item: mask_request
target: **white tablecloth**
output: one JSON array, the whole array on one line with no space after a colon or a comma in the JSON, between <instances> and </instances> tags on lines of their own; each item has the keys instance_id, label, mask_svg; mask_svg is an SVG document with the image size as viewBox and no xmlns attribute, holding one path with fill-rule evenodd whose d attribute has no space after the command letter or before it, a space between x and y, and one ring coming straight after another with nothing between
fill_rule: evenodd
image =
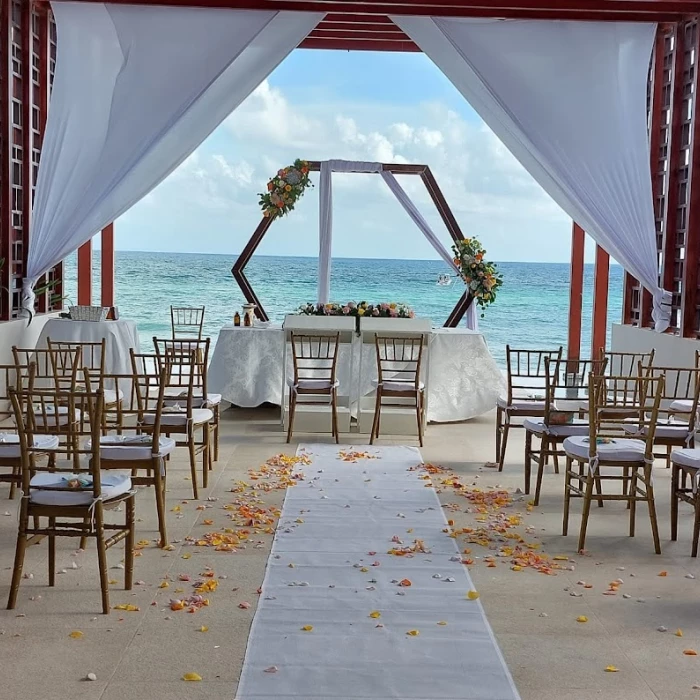
<instances>
[{"instance_id":1,"label":"white tablecloth","mask_svg":"<svg viewBox=\"0 0 700 700\"><path fill-rule=\"evenodd\" d=\"M139 338L136 323L130 320L105 321L99 322L77 321L57 318L48 320L44 326L37 344L38 349L47 347L47 337L54 341L77 342L100 342L102 338L106 338L105 351L105 372L109 374L131 374L132 370L129 349L134 348L136 352L140 352Z\"/></svg>"},{"instance_id":2,"label":"white tablecloth","mask_svg":"<svg viewBox=\"0 0 700 700\"><path fill-rule=\"evenodd\" d=\"M498 397L504 390L503 376L490 353L483 335L466 329L439 328L432 331L430 348L428 392L428 420L438 422L466 420L488 412L494 408ZM208 373L208 390L221 394L225 400L237 406L254 407L266 402L279 405L281 401L283 352L284 348L283 333L279 326L246 328L242 327L224 326L221 330L212 357ZM362 394L368 393L372 388L371 379L376 376L376 363L373 345L365 345L362 360ZM338 363L338 375L342 393L350 375L349 346L341 346ZM355 378L357 378L360 352L355 351Z\"/></svg>"}]
</instances>

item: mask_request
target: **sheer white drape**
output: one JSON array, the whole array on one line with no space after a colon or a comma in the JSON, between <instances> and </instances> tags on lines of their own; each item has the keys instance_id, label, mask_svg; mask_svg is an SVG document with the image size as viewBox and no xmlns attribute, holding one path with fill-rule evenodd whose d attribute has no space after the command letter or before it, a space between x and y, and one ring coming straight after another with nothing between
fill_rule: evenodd
<instances>
[{"instance_id":1,"label":"sheer white drape","mask_svg":"<svg viewBox=\"0 0 700 700\"><path fill-rule=\"evenodd\" d=\"M452 256L442 244L392 173L384 170L381 163L338 160L330 160L321 162L319 194L320 199L319 240L318 303L326 304L329 300L330 288L332 247L332 172L379 173L401 205L438 253L453 270L459 272ZM467 312L466 319L467 327L476 330L478 325L473 303Z\"/></svg>"},{"instance_id":2,"label":"sheer white drape","mask_svg":"<svg viewBox=\"0 0 700 700\"><path fill-rule=\"evenodd\" d=\"M37 278L141 199L181 163L245 97L249 95L322 18L323 14L309 13L54 2L53 7L57 28L57 58L55 79L39 171L22 304L30 313L34 303L31 288Z\"/></svg>"},{"instance_id":3,"label":"sheer white drape","mask_svg":"<svg viewBox=\"0 0 700 700\"><path fill-rule=\"evenodd\" d=\"M654 295L654 318L659 332L669 327L671 294L659 288L656 240L647 125L647 75L657 25L649 23L542 21L512 21L396 16L391 19L413 39L455 85L492 130L556 203Z\"/></svg>"}]
</instances>

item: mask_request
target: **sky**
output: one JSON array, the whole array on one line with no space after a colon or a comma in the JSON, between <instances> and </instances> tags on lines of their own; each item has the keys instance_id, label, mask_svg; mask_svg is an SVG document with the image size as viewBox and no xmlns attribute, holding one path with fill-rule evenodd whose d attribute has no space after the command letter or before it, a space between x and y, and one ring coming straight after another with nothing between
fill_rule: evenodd
<instances>
[{"instance_id":1,"label":"sky","mask_svg":"<svg viewBox=\"0 0 700 700\"><path fill-rule=\"evenodd\" d=\"M495 261L567 262L570 258L571 221L514 159L442 73L422 54L296 50L248 97L176 171L115 223L117 249L132 250L238 254L261 219L257 195L276 171L299 158L311 160L340 159L429 164L465 236L477 236ZM432 259L437 256L377 174L338 174L333 177L333 257ZM308 190L292 213L272 226L258 250L259 254L316 256L318 252L318 188ZM449 245L450 238L418 176L398 176L399 180L445 245ZM592 261L594 248L587 245L587 259Z\"/></svg>"}]
</instances>

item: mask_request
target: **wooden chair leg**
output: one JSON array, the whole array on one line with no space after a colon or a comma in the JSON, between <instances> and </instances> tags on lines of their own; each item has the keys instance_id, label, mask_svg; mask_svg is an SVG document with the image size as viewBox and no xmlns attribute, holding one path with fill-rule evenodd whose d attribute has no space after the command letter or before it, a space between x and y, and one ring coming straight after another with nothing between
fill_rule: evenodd
<instances>
[{"instance_id":1,"label":"wooden chair leg","mask_svg":"<svg viewBox=\"0 0 700 700\"><path fill-rule=\"evenodd\" d=\"M579 536L578 549L579 552L585 550L585 543L588 521L593 493L594 479L589 466L589 472L586 478L586 486L584 494L582 517Z\"/></svg>"},{"instance_id":2,"label":"wooden chair leg","mask_svg":"<svg viewBox=\"0 0 700 700\"><path fill-rule=\"evenodd\" d=\"M188 434L188 447L190 464L191 476L193 493L193 497L196 501L198 498L197 472L196 465L196 451L194 430L190 430Z\"/></svg>"},{"instance_id":3,"label":"wooden chair leg","mask_svg":"<svg viewBox=\"0 0 700 700\"><path fill-rule=\"evenodd\" d=\"M556 449L552 455L553 459L554 467L554 472L555 474L559 474L559 466L558 455L556 451Z\"/></svg>"},{"instance_id":4,"label":"wooden chair leg","mask_svg":"<svg viewBox=\"0 0 700 700\"><path fill-rule=\"evenodd\" d=\"M340 443L339 442L338 416L337 411L337 394L334 390L331 396L332 420L332 432L335 438L336 444Z\"/></svg>"},{"instance_id":5,"label":"wooden chair leg","mask_svg":"<svg viewBox=\"0 0 700 700\"><path fill-rule=\"evenodd\" d=\"M540 442L540 450L538 462L538 470L537 474L535 496L533 505L538 506L541 492L544 468L549 449L549 440L545 434L542 434Z\"/></svg>"},{"instance_id":6,"label":"wooden chair leg","mask_svg":"<svg viewBox=\"0 0 700 700\"><path fill-rule=\"evenodd\" d=\"M698 553L698 544L700 537L700 497L696 496L694 500L694 522L691 555L693 557L697 557Z\"/></svg>"},{"instance_id":7,"label":"wooden chair leg","mask_svg":"<svg viewBox=\"0 0 700 700\"><path fill-rule=\"evenodd\" d=\"M79 544L79 548L83 550L87 548L88 541L88 537L83 535L80 539ZM85 517L83 521L84 526L89 526L90 521L90 517Z\"/></svg>"},{"instance_id":8,"label":"wooden chair leg","mask_svg":"<svg viewBox=\"0 0 700 700\"><path fill-rule=\"evenodd\" d=\"M289 422L289 423L286 443L290 443L293 432L293 428L295 415L296 405L296 392L292 389L290 392Z\"/></svg>"},{"instance_id":9,"label":"wooden chair leg","mask_svg":"<svg viewBox=\"0 0 700 700\"><path fill-rule=\"evenodd\" d=\"M168 543L167 538L165 504L165 480L164 475L161 471L161 459L156 459L153 467L154 471L154 486L160 539L159 543L159 547L166 547Z\"/></svg>"},{"instance_id":10,"label":"wooden chair leg","mask_svg":"<svg viewBox=\"0 0 700 700\"><path fill-rule=\"evenodd\" d=\"M672 468L671 485L671 541L677 541L678 527L679 504L678 493L680 486L680 469L675 463Z\"/></svg>"},{"instance_id":11,"label":"wooden chair leg","mask_svg":"<svg viewBox=\"0 0 700 700\"><path fill-rule=\"evenodd\" d=\"M420 447L423 447L422 417L421 404L420 391L416 397L416 409L417 425L419 444Z\"/></svg>"},{"instance_id":12,"label":"wooden chair leg","mask_svg":"<svg viewBox=\"0 0 700 700\"><path fill-rule=\"evenodd\" d=\"M203 451L202 457L203 477L203 488L208 488L209 456L210 458L210 427L208 423L201 426L202 431Z\"/></svg>"},{"instance_id":13,"label":"wooden chair leg","mask_svg":"<svg viewBox=\"0 0 700 700\"><path fill-rule=\"evenodd\" d=\"M563 523L562 528L562 536L568 536L568 529L571 494L571 483L573 462L567 455L565 470L564 495Z\"/></svg>"},{"instance_id":14,"label":"wooden chair leg","mask_svg":"<svg viewBox=\"0 0 700 700\"><path fill-rule=\"evenodd\" d=\"M629 491L628 495L630 499L628 502L630 512L629 519L629 537L635 537L636 517L636 498L638 487L638 474L637 469L633 467L631 473L629 485Z\"/></svg>"},{"instance_id":15,"label":"wooden chair leg","mask_svg":"<svg viewBox=\"0 0 700 700\"><path fill-rule=\"evenodd\" d=\"M11 610L15 608L18 594L19 587L22 575L24 560L27 544L26 526L20 526L18 534L10 591L8 599L7 609Z\"/></svg>"},{"instance_id":16,"label":"wooden chair leg","mask_svg":"<svg viewBox=\"0 0 700 700\"><path fill-rule=\"evenodd\" d=\"M508 438L510 426L509 418L506 414L505 421L503 427L503 431L501 441L501 449L500 453L498 457L498 470L499 472L503 471L504 464L507 446Z\"/></svg>"},{"instance_id":17,"label":"wooden chair leg","mask_svg":"<svg viewBox=\"0 0 700 700\"><path fill-rule=\"evenodd\" d=\"M498 463L500 459L501 449L501 441L503 422L503 411L501 407L497 406L496 422L495 431L495 461Z\"/></svg>"},{"instance_id":18,"label":"wooden chair leg","mask_svg":"<svg viewBox=\"0 0 700 700\"><path fill-rule=\"evenodd\" d=\"M524 490L526 495L530 493L531 477L532 449L532 443L533 435L531 431L526 430L525 435L524 462Z\"/></svg>"},{"instance_id":19,"label":"wooden chair leg","mask_svg":"<svg viewBox=\"0 0 700 700\"><path fill-rule=\"evenodd\" d=\"M106 549L104 525L104 513L102 503L98 502L95 507L95 529L98 558L99 573L102 601L103 614L109 614L110 610L109 599L109 590Z\"/></svg>"},{"instance_id":20,"label":"wooden chair leg","mask_svg":"<svg viewBox=\"0 0 700 700\"><path fill-rule=\"evenodd\" d=\"M214 431L213 454L213 461L218 463L219 457L219 435L220 413L220 404L216 404L214 407Z\"/></svg>"},{"instance_id":21,"label":"wooden chair leg","mask_svg":"<svg viewBox=\"0 0 700 700\"><path fill-rule=\"evenodd\" d=\"M125 524L128 529L125 541L125 590L131 590L133 585L134 554L135 544L135 497L133 494L126 502ZM165 526L163 521L161 533L162 542L165 540Z\"/></svg>"},{"instance_id":22,"label":"wooden chair leg","mask_svg":"<svg viewBox=\"0 0 700 700\"><path fill-rule=\"evenodd\" d=\"M373 419L370 437L370 445L374 444L375 435L378 435L378 426L380 418L381 406L381 396L379 390L377 388L375 403L375 409Z\"/></svg>"},{"instance_id":23,"label":"wooden chair leg","mask_svg":"<svg viewBox=\"0 0 700 700\"><path fill-rule=\"evenodd\" d=\"M652 477L652 465L645 465L644 470L644 477L646 496L648 507L653 539L654 543L655 553L661 555L661 549L658 522L656 513L654 493Z\"/></svg>"},{"instance_id":24,"label":"wooden chair leg","mask_svg":"<svg viewBox=\"0 0 700 700\"><path fill-rule=\"evenodd\" d=\"M48 574L49 586L51 587L55 586L55 555L56 551L55 547L56 543L56 536L48 536ZM55 518L49 518L49 529L53 530L55 527Z\"/></svg>"}]
</instances>

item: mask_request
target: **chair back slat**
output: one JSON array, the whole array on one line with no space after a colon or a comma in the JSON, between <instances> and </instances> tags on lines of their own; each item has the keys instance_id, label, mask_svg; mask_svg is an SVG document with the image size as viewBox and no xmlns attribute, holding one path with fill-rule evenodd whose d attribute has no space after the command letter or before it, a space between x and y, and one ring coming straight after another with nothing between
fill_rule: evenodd
<instances>
[{"instance_id":1,"label":"chair back slat","mask_svg":"<svg viewBox=\"0 0 700 700\"><path fill-rule=\"evenodd\" d=\"M171 306L171 318L172 340L185 337L201 339L202 335L205 307L177 307Z\"/></svg>"},{"instance_id":2,"label":"chair back slat","mask_svg":"<svg viewBox=\"0 0 700 700\"><path fill-rule=\"evenodd\" d=\"M545 396L544 422L546 426L553 422L552 413L566 413L575 414L585 409L585 403L589 386L589 378L591 374L600 375L604 374L608 359L597 360L581 359L575 360L571 359L563 360L544 357L546 385Z\"/></svg>"},{"instance_id":3,"label":"chair back slat","mask_svg":"<svg viewBox=\"0 0 700 700\"><path fill-rule=\"evenodd\" d=\"M379 384L388 381L410 385L415 389L419 387L423 350L426 338L424 334L399 336L380 336L378 333L375 337L375 343L378 377Z\"/></svg>"},{"instance_id":4,"label":"chair back slat","mask_svg":"<svg viewBox=\"0 0 700 700\"><path fill-rule=\"evenodd\" d=\"M336 377L340 333L318 334L300 334L292 332L290 337L292 353L294 383L309 379L329 381L332 385L335 381Z\"/></svg>"},{"instance_id":5,"label":"chair back slat","mask_svg":"<svg viewBox=\"0 0 700 700\"><path fill-rule=\"evenodd\" d=\"M87 369L93 381L98 380L100 389L104 389L104 381L106 349L106 340L90 342L86 341L54 341L49 337L46 342L50 352L55 372L62 382L67 381L73 371L74 362L78 364L75 379L78 386L82 380L84 375L80 370Z\"/></svg>"},{"instance_id":6,"label":"chair back slat","mask_svg":"<svg viewBox=\"0 0 700 700\"><path fill-rule=\"evenodd\" d=\"M661 399L659 410L660 414L669 416L679 412L672 408L674 402L682 400L692 401L690 409L681 413L689 415L691 423L695 424L698 411L698 401L700 393L700 368L663 367L655 366L640 366L640 372L643 376L652 377L664 377L664 389Z\"/></svg>"},{"instance_id":7,"label":"chair back slat","mask_svg":"<svg viewBox=\"0 0 700 700\"><path fill-rule=\"evenodd\" d=\"M546 388L546 373L545 359L559 363L562 357L563 350L561 346L556 350L515 349L507 345L506 352L508 395L508 403L512 404L515 395L525 392L539 391L544 395Z\"/></svg>"}]
</instances>

